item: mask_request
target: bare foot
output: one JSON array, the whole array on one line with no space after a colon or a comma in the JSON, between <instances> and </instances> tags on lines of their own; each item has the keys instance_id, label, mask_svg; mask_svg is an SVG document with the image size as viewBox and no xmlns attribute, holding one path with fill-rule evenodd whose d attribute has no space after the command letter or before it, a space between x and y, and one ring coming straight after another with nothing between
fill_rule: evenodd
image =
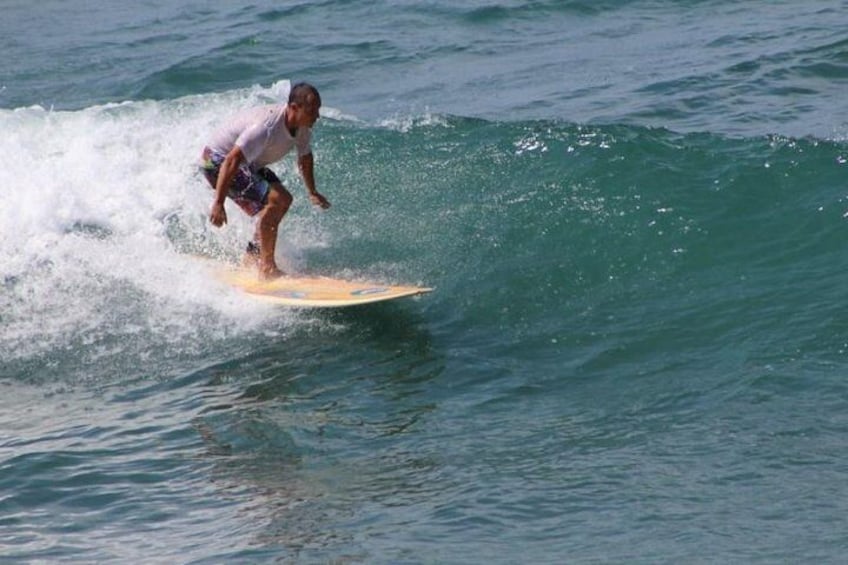
<instances>
[{"instance_id":1,"label":"bare foot","mask_svg":"<svg viewBox=\"0 0 848 565\"><path fill-rule=\"evenodd\" d=\"M283 277L285 273L275 266L268 268L259 268L259 279L263 281L269 281Z\"/></svg>"}]
</instances>

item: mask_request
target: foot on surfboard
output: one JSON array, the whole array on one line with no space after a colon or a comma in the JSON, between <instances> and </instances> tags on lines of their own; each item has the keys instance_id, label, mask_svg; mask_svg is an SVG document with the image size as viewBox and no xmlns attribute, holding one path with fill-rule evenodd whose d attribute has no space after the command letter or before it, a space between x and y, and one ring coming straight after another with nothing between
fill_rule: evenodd
<instances>
[{"instance_id":1,"label":"foot on surfboard","mask_svg":"<svg viewBox=\"0 0 848 565\"><path fill-rule=\"evenodd\" d=\"M275 266L268 268L259 268L259 279L263 281L269 281L277 279L285 276L284 272Z\"/></svg>"}]
</instances>

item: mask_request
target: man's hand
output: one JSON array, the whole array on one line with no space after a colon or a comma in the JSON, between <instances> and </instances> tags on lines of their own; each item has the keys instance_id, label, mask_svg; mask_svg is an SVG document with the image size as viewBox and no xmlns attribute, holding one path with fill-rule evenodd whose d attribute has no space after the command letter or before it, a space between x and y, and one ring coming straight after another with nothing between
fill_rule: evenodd
<instances>
[{"instance_id":1,"label":"man's hand","mask_svg":"<svg viewBox=\"0 0 848 565\"><path fill-rule=\"evenodd\" d=\"M209 218L211 223L216 227L220 227L227 223L227 217L224 205L223 203L214 202L211 209Z\"/></svg>"},{"instance_id":2,"label":"man's hand","mask_svg":"<svg viewBox=\"0 0 848 565\"><path fill-rule=\"evenodd\" d=\"M324 196L317 192L313 192L309 194L310 200L313 204L322 208L322 209L326 209L330 207L330 203Z\"/></svg>"}]
</instances>

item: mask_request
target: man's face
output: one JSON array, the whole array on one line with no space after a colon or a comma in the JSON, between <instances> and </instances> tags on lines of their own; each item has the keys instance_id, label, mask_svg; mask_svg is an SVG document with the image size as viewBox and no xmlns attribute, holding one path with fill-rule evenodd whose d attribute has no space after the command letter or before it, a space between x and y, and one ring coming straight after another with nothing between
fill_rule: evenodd
<instances>
[{"instance_id":1,"label":"man's face","mask_svg":"<svg viewBox=\"0 0 848 565\"><path fill-rule=\"evenodd\" d=\"M312 101L311 101L303 105L296 105L296 118L298 127L306 127L311 128L320 116L320 109L318 105Z\"/></svg>"}]
</instances>

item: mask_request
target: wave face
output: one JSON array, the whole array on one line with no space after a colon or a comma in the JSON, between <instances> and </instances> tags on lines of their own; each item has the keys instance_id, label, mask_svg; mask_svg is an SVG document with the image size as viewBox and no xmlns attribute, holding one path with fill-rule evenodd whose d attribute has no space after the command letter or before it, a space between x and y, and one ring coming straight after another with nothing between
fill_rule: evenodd
<instances>
[{"instance_id":1,"label":"wave face","mask_svg":"<svg viewBox=\"0 0 848 565\"><path fill-rule=\"evenodd\" d=\"M583 126L551 121L499 122L430 115L371 124L339 117L327 119L316 142L321 182L336 203L332 214L316 214L303 203L287 219L280 255L294 267L424 281L449 289L473 289L468 307L493 323L523 326L549 343L543 328L556 328L580 312L637 307L659 327L671 323L660 314L670 309L726 318L701 293L729 298L740 327L761 325L765 296L775 303L768 311L802 310L819 292L797 294L797 288L829 284L842 266L838 259L844 220L845 148L834 142L776 137L741 139L622 126ZM125 307L134 331L153 322L145 316L183 318L187 309L212 308L227 290L197 280L186 254L211 254L234 259L252 232L252 224L234 209L229 228L215 231L204 221L210 193L194 168L198 147L220 111L273 99L276 90L255 88L238 95L197 96L170 102L125 103L64 112L30 109L2 112L8 149L17 148L17 159L4 173L2 264L10 329L4 353L11 357L57 346L111 317L123 328ZM278 172L298 195L299 180L289 161ZM135 313L130 303L160 301L165 311L147 308ZM477 325L475 316L459 315L470 331ZM829 266L833 276L809 276ZM696 325L722 326L707 319Z\"/></svg>"}]
</instances>

